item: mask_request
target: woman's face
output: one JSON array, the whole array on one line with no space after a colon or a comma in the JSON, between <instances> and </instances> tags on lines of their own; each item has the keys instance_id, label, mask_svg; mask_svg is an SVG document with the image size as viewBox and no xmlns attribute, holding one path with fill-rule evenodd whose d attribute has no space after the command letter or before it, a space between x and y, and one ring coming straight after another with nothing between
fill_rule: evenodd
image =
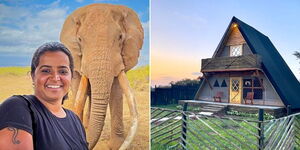
<instances>
[{"instance_id":1,"label":"woman's face","mask_svg":"<svg viewBox=\"0 0 300 150\"><path fill-rule=\"evenodd\" d=\"M68 57L65 53L58 51L56 52L45 52L39 59L39 64L36 69L33 77L35 96L37 96L40 100L51 101L62 100L62 99L66 94L68 92L71 81L71 71L69 66L70 66Z\"/></svg>"}]
</instances>

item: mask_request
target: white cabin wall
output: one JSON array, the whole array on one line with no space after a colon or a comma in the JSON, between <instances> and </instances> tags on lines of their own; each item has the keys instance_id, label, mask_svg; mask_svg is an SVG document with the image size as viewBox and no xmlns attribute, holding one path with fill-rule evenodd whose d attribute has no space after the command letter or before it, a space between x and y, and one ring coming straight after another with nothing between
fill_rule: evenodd
<instances>
[{"instance_id":1,"label":"white cabin wall","mask_svg":"<svg viewBox=\"0 0 300 150\"><path fill-rule=\"evenodd\" d=\"M281 99L270 82L264 75L263 80L264 80L264 84L265 92L264 90L265 96L264 94L265 101L265 105L269 105L284 106L284 105Z\"/></svg>"},{"instance_id":2,"label":"white cabin wall","mask_svg":"<svg viewBox=\"0 0 300 150\"><path fill-rule=\"evenodd\" d=\"M211 76L213 77L209 77L208 79L212 87L212 89L210 88L208 83L206 82L208 81L204 81L204 83L201 89L200 88L200 93L198 98L196 99L210 101L214 101L213 97L215 96L217 92L222 91L223 93L223 97L221 99L222 102L228 102L228 96L229 78L227 77L219 77ZM222 81L225 80L227 87L221 87ZM219 86L220 87L214 87L214 84L216 80L218 80Z\"/></svg>"}]
</instances>

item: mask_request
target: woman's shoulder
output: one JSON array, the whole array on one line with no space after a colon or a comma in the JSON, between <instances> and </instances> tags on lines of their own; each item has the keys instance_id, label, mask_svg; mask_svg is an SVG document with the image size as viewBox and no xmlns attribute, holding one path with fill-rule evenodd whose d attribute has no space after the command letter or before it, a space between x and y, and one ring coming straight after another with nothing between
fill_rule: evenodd
<instances>
[{"instance_id":1,"label":"woman's shoulder","mask_svg":"<svg viewBox=\"0 0 300 150\"><path fill-rule=\"evenodd\" d=\"M25 100L24 98L19 95L14 95L10 97L5 100L0 106L1 109L1 107L5 107L5 106L10 108L13 107L17 107L28 106L28 104Z\"/></svg>"},{"instance_id":2,"label":"woman's shoulder","mask_svg":"<svg viewBox=\"0 0 300 150\"><path fill-rule=\"evenodd\" d=\"M17 95L15 96L10 97L3 102L0 106L0 130L6 127L12 127L26 131L32 134L32 119L28 102L22 97Z\"/></svg>"}]
</instances>

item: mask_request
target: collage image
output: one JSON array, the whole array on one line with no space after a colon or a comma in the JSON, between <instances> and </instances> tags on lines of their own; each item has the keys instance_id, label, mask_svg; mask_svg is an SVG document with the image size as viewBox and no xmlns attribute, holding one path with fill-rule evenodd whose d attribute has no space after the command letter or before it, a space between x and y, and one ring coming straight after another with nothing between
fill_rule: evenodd
<instances>
[{"instance_id":1,"label":"collage image","mask_svg":"<svg viewBox=\"0 0 300 150\"><path fill-rule=\"evenodd\" d=\"M300 1L292 0L287 2L277 0L273 1L263 0L242 1L238 0L220 1L194 0L183 1L179 0L42 0L0 0L0 150L184 150L300 150Z\"/></svg>"}]
</instances>

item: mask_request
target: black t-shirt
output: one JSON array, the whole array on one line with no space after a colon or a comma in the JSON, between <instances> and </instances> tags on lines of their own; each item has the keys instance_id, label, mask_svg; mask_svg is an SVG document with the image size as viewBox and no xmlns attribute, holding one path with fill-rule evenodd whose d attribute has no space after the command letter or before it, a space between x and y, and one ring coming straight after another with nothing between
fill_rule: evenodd
<instances>
[{"instance_id":1,"label":"black t-shirt","mask_svg":"<svg viewBox=\"0 0 300 150\"><path fill-rule=\"evenodd\" d=\"M7 127L12 127L24 130L33 135L33 139L34 149L37 150L88 150L87 145L85 131L78 117L71 111L67 109L64 109L66 113L66 118L59 118L52 114L35 96L31 95L26 95L24 96L13 96L9 98L0 105L0 130Z\"/></svg>"}]
</instances>

